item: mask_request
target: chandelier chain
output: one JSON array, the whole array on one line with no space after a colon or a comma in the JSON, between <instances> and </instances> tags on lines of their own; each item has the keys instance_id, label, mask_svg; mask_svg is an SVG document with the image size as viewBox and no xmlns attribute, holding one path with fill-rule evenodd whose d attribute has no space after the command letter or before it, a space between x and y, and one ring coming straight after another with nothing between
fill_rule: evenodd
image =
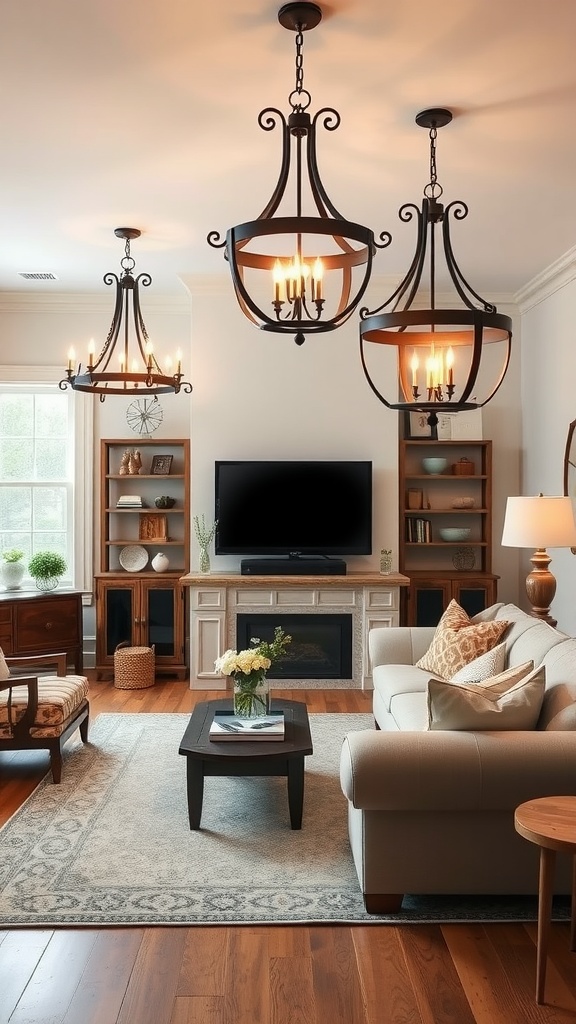
<instances>
[{"instance_id":1,"label":"chandelier chain","mask_svg":"<svg viewBox=\"0 0 576 1024\"><path fill-rule=\"evenodd\" d=\"M126 275L134 269L135 265L135 260L131 257L130 244L130 238L126 238L125 243L125 254L121 261L121 265Z\"/></svg>"},{"instance_id":2,"label":"chandelier chain","mask_svg":"<svg viewBox=\"0 0 576 1024\"><path fill-rule=\"evenodd\" d=\"M311 102L311 95L304 87L303 48L303 32L302 25L299 24L295 39L296 45L295 72L295 89L290 93L289 100L290 104L294 113L301 113L307 109Z\"/></svg>"},{"instance_id":3,"label":"chandelier chain","mask_svg":"<svg viewBox=\"0 0 576 1024\"><path fill-rule=\"evenodd\" d=\"M424 190L424 195L429 199L438 199L443 194L443 190L437 179L436 150L437 128L433 126L429 130L430 145L430 180Z\"/></svg>"}]
</instances>

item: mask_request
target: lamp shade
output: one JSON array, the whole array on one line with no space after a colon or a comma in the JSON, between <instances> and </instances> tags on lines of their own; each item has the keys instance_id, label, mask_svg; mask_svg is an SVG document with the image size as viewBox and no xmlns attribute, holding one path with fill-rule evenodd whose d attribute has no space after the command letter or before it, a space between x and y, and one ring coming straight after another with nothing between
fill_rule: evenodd
<instances>
[{"instance_id":1,"label":"lamp shade","mask_svg":"<svg viewBox=\"0 0 576 1024\"><path fill-rule=\"evenodd\" d=\"M539 548L570 547L576 545L576 525L573 506L571 498L566 496L539 496L508 497L501 545L524 548Z\"/></svg>"}]
</instances>

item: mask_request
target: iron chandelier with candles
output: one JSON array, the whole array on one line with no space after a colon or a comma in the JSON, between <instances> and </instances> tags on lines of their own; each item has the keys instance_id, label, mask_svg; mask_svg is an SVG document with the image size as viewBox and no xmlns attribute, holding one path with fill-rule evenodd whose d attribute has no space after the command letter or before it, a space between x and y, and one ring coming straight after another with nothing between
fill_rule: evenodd
<instances>
[{"instance_id":1,"label":"iron chandelier with candles","mask_svg":"<svg viewBox=\"0 0 576 1024\"><path fill-rule=\"evenodd\" d=\"M139 287L151 285L151 275L144 273L134 276L135 263L130 251L130 241L141 236L139 228L115 228L114 235L125 240L125 252L121 261L122 275L109 272L104 275L106 285L116 284L116 296L113 318L105 343L97 357L94 342L89 343L86 369L79 363L76 371L76 357L74 349L69 349L66 376L59 385L62 390L69 386L76 390L99 395L101 402L108 395L179 393L181 389L190 394L193 386L183 379L181 353L177 352L174 372L169 357L165 361L166 373L161 369L148 336L140 306ZM117 359L116 367L112 360Z\"/></svg>"},{"instance_id":2,"label":"iron chandelier with candles","mask_svg":"<svg viewBox=\"0 0 576 1024\"><path fill-rule=\"evenodd\" d=\"M297 2L284 4L277 13L280 25L296 33L295 87L288 98L292 109L287 120L277 107L264 108L257 118L263 131L271 131L280 123L282 134L281 166L277 183L269 201L256 219L230 228L224 240L217 231L210 232L206 241L215 248L222 248L229 264L237 300L246 317L266 332L294 335L295 343L301 346L307 334L332 331L345 323L360 302L370 278L375 248L385 248L392 241L389 232L382 232L377 242L372 230L344 219L330 199L320 177L316 154L316 127L321 122L326 131L334 131L340 125L340 115L332 108L321 108L312 119L308 111L312 96L304 87L303 44L305 31L315 28L323 18L321 8L314 3ZM289 184L294 185L295 214L281 216Z\"/></svg>"},{"instance_id":3,"label":"iron chandelier with candles","mask_svg":"<svg viewBox=\"0 0 576 1024\"><path fill-rule=\"evenodd\" d=\"M430 180L425 187L421 209L409 202L399 209L399 217L403 222L418 221L416 250L407 273L392 295L376 310L360 309L360 344L362 364L368 383L380 401L390 409L426 412L432 433L437 425L439 412L454 412L479 408L491 400L504 379L510 359L512 331L512 321L479 295L464 278L453 253L450 231L451 218L459 222L468 216L468 207L462 200L455 200L444 207L440 200L443 190L437 180L436 157L437 130L452 121L452 112L444 107L423 110L416 117L416 124L429 129L430 153ZM368 368L366 343L395 346L397 351L400 398L387 399L374 382ZM442 254L449 278L462 304L452 308L438 308L436 272L439 254L436 233L442 227ZM497 343L499 358L487 360L485 345ZM428 267L428 293L422 286L423 272ZM484 364L489 361L489 371L484 372ZM427 297L427 308L421 308Z\"/></svg>"}]
</instances>

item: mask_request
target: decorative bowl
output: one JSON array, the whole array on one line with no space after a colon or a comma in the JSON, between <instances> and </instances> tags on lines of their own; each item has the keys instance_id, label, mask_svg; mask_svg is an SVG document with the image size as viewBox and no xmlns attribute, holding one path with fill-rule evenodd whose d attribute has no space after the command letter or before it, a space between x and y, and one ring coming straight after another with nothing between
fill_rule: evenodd
<instances>
[{"instance_id":1,"label":"decorative bowl","mask_svg":"<svg viewBox=\"0 0 576 1024\"><path fill-rule=\"evenodd\" d=\"M174 497L166 496L160 496L156 497L154 503L157 508L172 508L175 504L176 500Z\"/></svg>"},{"instance_id":2,"label":"decorative bowl","mask_svg":"<svg viewBox=\"0 0 576 1024\"><path fill-rule=\"evenodd\" d=\"M448 542L461 542L466 541L469 537L471 532L470 528L454 528L441 528L439 532L441 539Z\"/></svg>"},{"instance_id":3,"label":"decorative bowl","mask_svg":"<svg viewBox=\"0 0 576 1024\"><path fill-rule=\"evenodd\" d=\"M474 497L463 497L465 496L456 498L452 502L452 508L457 509L468 509L474 507Z\"/></svg>"},{"instance_id":4,"label":"decorative bowl","mask_svg":"<svg viewBox=\"0 0 576 1024\"><path fill-rule=\"evenodd\" d=\"M422 465L425 472L429 474L441 474L446 469L448 462L446 458L434 457L427 457L422 460Z\"/></svg>"}]
</instances>

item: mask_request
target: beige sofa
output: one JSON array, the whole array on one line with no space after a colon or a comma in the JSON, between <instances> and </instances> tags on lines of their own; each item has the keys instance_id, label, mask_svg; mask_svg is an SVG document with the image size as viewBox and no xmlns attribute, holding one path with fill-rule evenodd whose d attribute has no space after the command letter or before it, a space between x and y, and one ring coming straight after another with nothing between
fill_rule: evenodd
<instances>
[{"instance_id":1,"label":"beige sofa","mask_svg":"<svg viewBox=\"0 0 576 1024\"><path fill-rule=\"evenodd\" d=\"M535 894L538 890L538 849L514 832L514 808L530 798L576 793L576 641L512 605L498 604L480 614L482 619L504 619L511 622L504 636L507 668L531 660L546 667L546 693L535 731L428 731L427 685L431 672L414 667L431 642L435 629L423 627L377 628L368 637L374 682L373 707L376 729L350 733L344 742L341 758L341 785L348 802L349 834L353 855L367 910L374 913L399 911L403 894ZM555 892L571 892L571 866L568 858L559 857Z\"/></svg>"}]
</instances>

